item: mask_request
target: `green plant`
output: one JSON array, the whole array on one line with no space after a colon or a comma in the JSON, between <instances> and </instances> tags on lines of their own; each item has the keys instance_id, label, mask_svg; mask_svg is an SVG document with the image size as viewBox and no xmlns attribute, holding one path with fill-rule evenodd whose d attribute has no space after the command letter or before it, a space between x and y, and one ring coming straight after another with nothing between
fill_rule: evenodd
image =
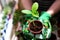
<instances>
[{"instance_id":1,"label":"green plant","mask_svg":"<svg viewBox=\"0 0 60 40\"><path fill-rule=\"evenodd\" d=\"M22 10L21 12L26 14L30 14L34 17L39 17L39 14L37 10L39 5L38 4L36 1L32 6L32 10Z\"/></svg>"},{"instance_id":2,"label":"green plant","mask_svg":"<svg viewBox=\"0 0 60 40\"><path fill-rule=\"evenodd\" d=\"M34 23L35 20L40 20L41 18L39 19L39 12L37 11L38 10L38 7L39 6L37 2L36 2L32 5L32 9L31 10L23 10L21 12L24 13L25 15L22 16L20 19L23 22L21 24L22 24L22 31L25 36L29 36L29 35L33 37L31 40L35 40L36 38L39 38L39 39L46 39L46 35L48 39L51 33L51 25L49 21L46 22L44 25L42 24L43 25L43 28L42 28L42 34L39 34L39 37L38 36L37 34L36 37L34 37L35 35L28 29L29 28L29 25L33 21L33 26L37 26L37 25ZM46 14L44 14L43 18L45 17ZM39 25L39 23L37 23ZM45 12L45 13L47 13ZM21 19L21 18L23 18ZM44 26L44 25L46 25ZM47 27L47 26L49 26ZM19 15L19 14L18 14ZM21 15L21 14L20 14ZM48 15L47 15L48 16ZM23 20L22 20L23 19ZM31 26L32 27L32 26ZM39 27L39 26L38 26ZM36 29L35 29L36 30ZM25 34L26 34L26 35ZM27 38L28 38L28 37Z\"/></svg>"}]
</instances>

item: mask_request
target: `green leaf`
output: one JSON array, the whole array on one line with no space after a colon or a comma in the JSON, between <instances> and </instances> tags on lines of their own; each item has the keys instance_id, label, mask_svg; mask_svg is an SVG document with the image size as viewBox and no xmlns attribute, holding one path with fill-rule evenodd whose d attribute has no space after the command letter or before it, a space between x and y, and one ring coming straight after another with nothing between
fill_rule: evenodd
<instances>
[{"instance_id":1,"label":"green leaf","mask_svg":"<svg viewBox=\"0 0 60 40\"><path fill-rule=\"evenodd\" d=\"M31 14L33 13L29 10L23 10L20 12L27 14Z\"/></svg>"},{"instance_id":2,"label":"green leaf","mask_svg":"<svg viewBox=\"0 0 60 40\"><path fill-rule=\"evenodd\" d=\"M32 6L32 12L33 12L37 11L38 7L39 6L37 2L35 2Z\"/></svg>"},{"instance_id":3,"label":"green leaf","mask_svg":"<svg viewBox=\"0 0 60 40\"><path fill-rule=\"evenodd\" d=\"M36 13L32 13L33 16L35 17L39 17L39 14L37 10Z\"/></svg>"}]
</instances>

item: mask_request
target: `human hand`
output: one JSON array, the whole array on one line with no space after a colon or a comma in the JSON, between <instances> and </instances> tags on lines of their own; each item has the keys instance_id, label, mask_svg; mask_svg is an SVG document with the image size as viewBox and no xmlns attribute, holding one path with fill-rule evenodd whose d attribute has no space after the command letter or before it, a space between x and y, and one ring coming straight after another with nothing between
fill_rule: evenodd
<instances>
[{"instance_id":1,"label":"human hand","mask_svg":"<svg viewBox=\"0 0 60 40\"><path fill-rule=\"evenodd\" d=\"M44 26L42 30L43 38L46 39L44 38L49 38L51 34L51 28L52 30L51 25L49 20L51 17L51 15L50 14L46 12L42 12L42 14L39 18L39 20L43 25Z\"/></svg>"},{"instance_id":2,"label":"human hand","mask_svg":"<svg viewBox=\"0 0 60 40\"><path fill-rule=\"evenodd\" d=\"M42 14L39 18L39 21L41 21L43 25L47 26L49 25L47 25L49 20L51 17L51 15L50 14L46 12L42 12Z\"/></svg>"}]
</instances>

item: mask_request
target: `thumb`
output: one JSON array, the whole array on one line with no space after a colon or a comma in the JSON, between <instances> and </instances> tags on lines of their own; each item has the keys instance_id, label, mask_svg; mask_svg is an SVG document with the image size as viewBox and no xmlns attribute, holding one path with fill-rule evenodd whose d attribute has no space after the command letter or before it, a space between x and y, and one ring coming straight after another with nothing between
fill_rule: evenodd
<instances>
[{"instance_id":1,"label":"thumb","mask_svg":"<svg viewBox=\"0 0 60 40\"><path fill-rule=\"evenodd\" d=\"M44 20L43 23L44 27L48 28L49 22L48 24L48 20Z\"/></svg>"}]
</instances>

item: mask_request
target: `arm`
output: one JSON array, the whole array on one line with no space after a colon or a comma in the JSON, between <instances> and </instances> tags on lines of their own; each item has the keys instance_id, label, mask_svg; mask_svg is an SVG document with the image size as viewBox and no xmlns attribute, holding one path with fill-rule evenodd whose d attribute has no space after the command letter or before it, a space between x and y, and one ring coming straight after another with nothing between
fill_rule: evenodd
<instances>
[{"instance_id":1,"label":"arm","mask_svg":"<svg viewBox=\"0 0 60 40\"><path fill-rule=\"evenodd\" d=\"M54 15L56 13L60 10L60 0L56 0L52 5L47 11L50 15Z\"/></svg>"},{"instance_id":2,"label":"arm","mask_svg":"<svg viewBox=\"0 0 60 40\"><path fill-rule=\"evenodd\" d=\"M39 18L39 19L44 25L44 21L48 20L48 22L52 15L53 15L59 11L60 9L60 0L56 0L46 12L41 12L43 13Z\"/></svg>"},{"instance_id":3,"label":"arm","mask_svg":"<svg viewBox=\"0 0 60 40\"><path fill-rule=\"evenodd\" d=\"M24 8L25 9L26 9L30 10L32 5L32 0L21 0L22 4Z\"/></svg>"}]
</instances>

